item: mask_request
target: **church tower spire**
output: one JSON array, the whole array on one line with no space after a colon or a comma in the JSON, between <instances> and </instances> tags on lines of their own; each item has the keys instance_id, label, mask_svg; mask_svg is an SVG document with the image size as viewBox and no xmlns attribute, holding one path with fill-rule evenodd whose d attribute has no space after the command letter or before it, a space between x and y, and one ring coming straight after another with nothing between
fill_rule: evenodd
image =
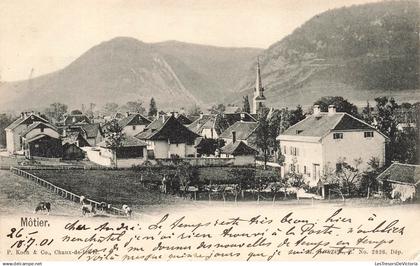
<instances>
[{"instance_id":1,"label":"church tower spire","mask_svg":"<svg viewBox=\"0 0 420 266\"><path fill-rule=\"evenodd\" d=\"M256 75L257 73L256 80L255 91L262 91L263 93L263 89L261 80L260 67L259 63L259 59L257 56L257 71Z\"/></svg>"},{"instance_id":2,"label":"church tower spire","mask_svg":"<svg viewBox=\"0 0 420 266\"><path fill-rule=\"evenodd\" d=\"M259 58L257 57L256 81L254 90L253 105L253 111L252 109L253 114L257 114L265 105L266 99L264 95L264 88L262 85L260 69Z\"/></svg>"}]
</instances>

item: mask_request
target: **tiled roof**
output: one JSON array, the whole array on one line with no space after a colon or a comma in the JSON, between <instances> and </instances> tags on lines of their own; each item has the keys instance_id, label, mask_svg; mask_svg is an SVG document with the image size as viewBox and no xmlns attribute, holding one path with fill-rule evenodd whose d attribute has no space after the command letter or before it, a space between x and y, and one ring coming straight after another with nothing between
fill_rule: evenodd
<instances>
[{"instance_id":1,"label":"tiled roof","mask_svg":"<svg viewBox=\"0 0 420 266\"><path fill-rule=\"evenodd\" d=\"M170 116L161 116L152 121L145 129L143 132L141 132L135 136L136 138L143 139L147 139L151 136L165 124L163 123L166 123Z\"/></svg>"},{"instance_id":2,"label":"tiled roof","mask_svg":"<svg viewBox=\"0 0 420 266\"><path fill-rule=\"evenodd\" d=\"M239 121L252 122L257 122L257 120L252 116L249 113L243 112L239 113L227 113L223 115L223 117L226 121L229 126L230 126Z\"/></svg>"},{"instance_id":3,"label":"tiled roof","mask_svg":"<svg viewBox=\"0 0 420 266\"><path fill-rule=\"evenodd\" d=\"M85 115L79 115L81 114L73 115L70 114L66 116L63 121L59 122L59 124L68 125L79 124L83 124L90 123L90 119Z\"/></svg>"},{"instance_id":4,"label":"tiled roof","mask_svg":"<svg viewBox=\"0 0 420 266\"><path fill-rule=\"evenodd\" d=\"M223 132L220 136L220 138L224 138L231 139L232 137L232 132L235 131L236 133L236 139L239 140L247 140L250 135L255 131L258 126L258 122L252 122L238 121Z\"/></svg>"},{"instance_id":5,"label":"tiled roof","mask_svg":"<svg viewBox=\"0 0 420 266\"><path fill-rule=\"evenodd\" d=\"M199 134L204 129L209 129L214 127L214 122L216 118L216 115L206 114L204 116L204 114L190 124L187 127L194 132Z\"/></svg>"},{"instance_id":6,"label":"tiled roof","mask_svg":"<svg viewBox=\"0 0 420 266\"><path fill-rule=\"evenodd\" d=\"M81 128L82 128L85 133L87 138L96 138L98 134L102 134L100 124L98 123L94 123L96 124L81 124L77 126Z\"/></svg>"},{"instance_id":7,"label":"tiled roof","mask_svg":"<svg viewBox=\"0 0 420 266\"><path fill-rule=\"evenodd\" d=\"M78 142L81 147L87 146L91 146L90 145L87 141L81 134L80 132L76 131L69 131L71 132L66 132L66 136L64 137L62 137L62 141L63 145L67 143L70 144L76 143Z\"/></svg>"},{"instance_id":8,"label":"tiled roof","mask_svg":"<svg viewBox=\"0 0 420 266\"><path fill-rule=\"evenodd\" d=\"M384 181L382 180L394 181L412 184L418 184L420 181L420 165L414 165L406 164L394 163L376 178L379 178L377 179Z\"/></svg>"},{"instance_id":9,"label":"tiled roof","mask_svg":"<svg viewBox=\"0 0 420 266\"><path fill-rule=\"evenodd\" d=\"M242 155L254 155L258 153L255 149L249 146L242 141L235 141L237 142L232 142L228 144L221 149L221 153L235 156Z\"/></svg>"},{"instance_id":10,"label":"tiled roof","mask_svg":"<svg viewBox=\"0 0 420 266\"><path fill-rule=\"evenodd\" d=\"M246 113L231 113L229 114L222 114L224 115L216 114L218 115L212 114L206 114L196 120L187 127L196 133L201 133L203 129L209 129L213 128L219 136L221 134L228 128L237 122L242 120L248 122L257 122L250 114Z\"/></svg>"},{"instance_id":11,"label":"tiled roof","mask_svg":"<svg viewBox=\"0 0 420 266\"><path fill-rule=\"evenodd\" d=\"M192 120L184 115L183 114L179 114L176 118L184 125L188 125L192 123Z\"/></svg>"},{"instance_id":12,"label":"tiled roof","mask_svg":"<svg viewBox=\"0 0 420 266\"><path fill-rule=\"evenodd\" d=\"M31 124L26 130L21 133L22 138L23 137L27 134L34 129L39 128L50 128L58 132L56 128L52 125L48 123L40 122L35 122Z\"/></svg>"},{"instance_id":13,"label":"tiled roof","mask_svg":"<svg viewBox=\"0 0 420 266\"><path fill-rule=\"evenodd\" d=\"M190 130L179 122L174 116L161 116L153 121L144 131L139 133L135 137L139 139L152 140L168 140L172 143L180 143L193 142L199 135Z\"/></svg>"},{"instance_id":14,"label":"tiled roof","mask_svg":"<svg viewBox=\"0 0 420 266\"><path fill-rule=\"evenodd\" d=\"M126 117L125 117L118 121L119 126L124 127L128 125L147 125L151 123L151 121L145 117L139 114L131 114Z\"/></svg>"},{"instance_id":15,"label":"tiled roof","mask_svg":"<svg viewBox=\"0 0 420 266\"><path fill-rule=\"evenodd\" d=\"M302 136L315 137L322 137L329 133L330 131L335 130L339 131L342 130L376 130L375 128L360 120L346 113L342 112L338 112L330 115L326 112L322 112L317 115L311 115L307 117L303 120L290 127L281 134L282 135Z\"/></svg>"},{"instance_id":16,"label":"tiled roof","mask_svg":"<svg viewBox=\"0 0 420 266\"><path fill-rule=\"evenodd\" d=\"M121 146L124 147L134 147L143 146L147 146L147 143L141 140L131 136L127 135L125 135L122 140L121 142ZM97 146L102 147L107 147L107 143L106 140L103 141L97 144Z\"/></svg>"},{"instance_id":17,"label":"tiled roof","mask_svg":"<svg viewBox=\"0 0 420 266\"><path fill-rule=\"evenodd\" d=\"M49 122L45 119L39 116L34 114L31 114L25 117L24 118L20 117L5 128L8 129L12 130L21 124L25 123L26 124L31 124L36 121L48 123Z\"/></svg>"}]
</instances>

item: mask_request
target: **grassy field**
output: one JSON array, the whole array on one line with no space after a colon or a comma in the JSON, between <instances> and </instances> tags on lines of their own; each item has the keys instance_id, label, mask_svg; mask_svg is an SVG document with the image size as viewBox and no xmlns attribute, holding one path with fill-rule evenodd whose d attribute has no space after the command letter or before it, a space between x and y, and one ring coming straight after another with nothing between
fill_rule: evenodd
<instances>
[{"instance_id":1,"label":"grassy field","mask_svg":"<svg viewBox=\"0 0 420 266\"><path fill-rule=\"evenodd\" d=\"M412 205L420 206L419 204L391 204L390 200L372 198L368 200L364 198L340 200L336 199L330 201L305 199L298 200L288 198L287 200L279 199L274 203L269 200L259 202L253 201L240 201L236 203L231 200L226 202L220 201L199 201L185 200L175 196L162 194L157 191L145 189L140 181L141 174L137 171L127 170L32 170L31 172L59 186L77 194L81 194L98 201L107 201L119 208L125 202L133 208L135 217L146 218L150 216L182 210L192 212L202 210L214 210L219 208L230 211L251 208L280 208L309 208L330 207L345 206L353 208L387 207L392 206L397 208ZM8 171L0 171L0 212L8 214L31 214L39 201L48 201L52 203L52 210L51 215L66 216L81 216L80 205L64 199L41 186L22 177L14 175Z\"/></svg>"},{"instance_id":2,"label":"grassy field","mask_svg":"<svg viewBox=\"0 0 420 266\"><path fill-rule=\"evenodd\" d=\"M137 171L125 170L31 170L30 172L56 185L79 195L83 195L88 198L101 202L102 201L110 203L117 207L121 207L124 203L134 207L137 209L141 209L149 205L164 204L169 205L183 200L181 198L170 195L165 195L159 192L157 188L151 189L145 188L141 180L141 173Z\"/></svg>"},{"instance_id":3,"label":"grassy field","mask_svg":"<svg viewBox=\"0 0 420 266\"><path fill-rule=\"evenodd\" d=\"M19 176L17 176L6 170L0 170L0 213L5 214L15 213L32 214L37 204L41 201L47 201L52 203L51 215L80 215L80 205L64 199L43 187L42 187L31 181Z\"/></svg>"}]
</instances>

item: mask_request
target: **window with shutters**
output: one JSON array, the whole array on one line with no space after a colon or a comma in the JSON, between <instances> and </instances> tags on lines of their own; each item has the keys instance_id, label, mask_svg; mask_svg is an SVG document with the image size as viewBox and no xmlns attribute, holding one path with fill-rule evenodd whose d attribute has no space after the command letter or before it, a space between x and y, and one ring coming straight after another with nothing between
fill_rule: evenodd
<instances>
[{"instance_id":1,"label":"window with shutters","mask_svg":"<svg viewBox=\"0 0 420 266\"><path fill-rule=\"evenodd\" d=\"M343 133L333 133L333 139L343 139Z\"/></svg>"},{"instance_id":2,"label":"window with shutters","mask_svg":"<svg viewBox=\"0 0 420 266\"><path fill-rule=\"evenodd\" d=\"M364 138L372 138L374 136L374 132L372 131L368 132L364 132Z\"/></svg>"}]
</instances>

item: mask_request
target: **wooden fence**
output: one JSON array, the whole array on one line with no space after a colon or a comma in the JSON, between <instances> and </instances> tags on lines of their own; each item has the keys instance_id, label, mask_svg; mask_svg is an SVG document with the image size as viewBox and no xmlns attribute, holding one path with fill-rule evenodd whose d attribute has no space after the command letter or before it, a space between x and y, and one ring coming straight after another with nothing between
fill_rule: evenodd
<instances>
[{"instance_id":1,"label":"wooden fence","mask_svg":"<svg viewBox=\"0 0 420 266\"><path fill-rule=\"evenodd\" d=\"M10 171L15 174L26 178L52 191L56 194L66 199L70 200L74 202L80 202L80 200L81 196L66 190L55 185L45 180L23 170L18 168L12 167L10 167ZM115 207L111 207L108 211L110 213L114 215L125 215L125 212L121 209ZM89 199L85 198L84 200L96 208L97 210L100 205L100 203L96 201Z\"/></svg>"}]
</instances>

